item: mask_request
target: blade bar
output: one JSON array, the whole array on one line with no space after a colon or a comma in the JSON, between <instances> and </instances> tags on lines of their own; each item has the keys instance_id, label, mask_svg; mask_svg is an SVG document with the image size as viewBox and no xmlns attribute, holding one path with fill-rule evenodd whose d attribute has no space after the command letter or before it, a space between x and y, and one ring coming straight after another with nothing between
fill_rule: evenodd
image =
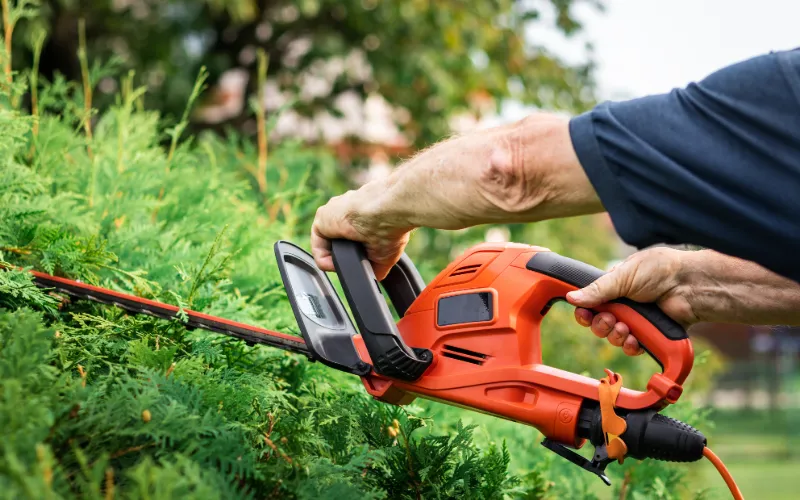
<instances>
[{"instance_id":1,"label":"blade bar","mask_svg":"<svg viewBox=\"0 0 800 500\"><path fill-rule=\"evenodd\" d=\"M177 318L180 309L173 305L150 300L68 279L53 276L43 273L32 271L35 283L42 288L52 288L75 297L112 305L136 314L145 314L164 319ZM188 317L187 326L211 331L239 338L250 344L263 344L285 350L310 356L310 352L302 338L289 335L189 310L183 310Z\"/></svg>"}]
</instances>

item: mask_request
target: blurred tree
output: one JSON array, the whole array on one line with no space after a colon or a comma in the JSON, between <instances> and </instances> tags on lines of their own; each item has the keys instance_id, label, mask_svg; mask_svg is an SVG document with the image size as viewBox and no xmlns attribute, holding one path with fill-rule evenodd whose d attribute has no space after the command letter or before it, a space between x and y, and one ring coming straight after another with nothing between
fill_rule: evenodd
<instances>
[{"instance_id":1,"label":"blurred tree","mask_svg":"<svg viewBox=\"0 0 800 500\"><path fill-rule=\"evenodd\" d=\"M507 98L542 107L578 112L593 102L591 60L574 66L558 58L529 35L554 30L570 37L582 29L573 12L576 4L588 4L601 8L601 0L498 0L437 2L428 0L170 0L42 0L44 16L20 23L18 29L28 33L15 40L31 40L37 23L49 33L41 59L41 74L51 80L57 71L76 81L81 78L77 33L80 18L85 18L88 59L119 57L122 64L137 71L137 79L149 86L148 104L179 117L201 64L208 66L212 82L235 81L247 86L248 94L255 94L256 49L264 48L269 55L268 108L292 100L294 112L305 117L336 116L342 112L344 95L351 99L384 98L393 108L392 118L413 147L423 146L451 132L447 119L458 113L480 114ZM227 106L213 127L234 126L249 132L253 128L246 98L237 100L225 88L211 95ZM31 43L15 46L15 70L30 59ZM115 81L100 82L96 105L112 99Z\"/></svg>"}]
</instances>

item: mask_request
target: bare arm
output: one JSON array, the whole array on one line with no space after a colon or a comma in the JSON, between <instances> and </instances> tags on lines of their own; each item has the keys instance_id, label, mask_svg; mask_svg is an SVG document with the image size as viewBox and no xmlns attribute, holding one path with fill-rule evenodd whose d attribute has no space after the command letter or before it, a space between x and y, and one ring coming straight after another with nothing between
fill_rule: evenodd
<instances>
[{"instance_id":1,"label":"bare arm","mask_svg":"<svg viewBox=\"0 0 800 500\"><path fill-rule=\"evenodd\" d=\"M567 119L544 113L530 116L516 123L479 131L442 142L422 152L401 166L385 179L371 182L358 189L332 199L317 211L312 231L312 250L319 266L325 270L333 270L329 239L341 237L365 243L369 257L380 280L400 257L411 230L422 226L443 229L458 229L490 222L526 222L598 212L603 208L572 147Z\"/></svg>"}]
</instances>

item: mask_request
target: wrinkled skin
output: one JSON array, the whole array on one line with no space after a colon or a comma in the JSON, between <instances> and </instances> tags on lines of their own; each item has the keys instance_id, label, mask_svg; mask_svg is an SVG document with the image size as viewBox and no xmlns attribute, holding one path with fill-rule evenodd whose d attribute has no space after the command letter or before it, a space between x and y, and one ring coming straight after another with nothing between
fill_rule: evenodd
<instances>
[{"instance_id":1,"label":"wrinkled skin","mask_svg":"<svg viewBox=\"0 0 800 500\"><path fill-rule=\"evenodd\" d=\"M364 243L378 279L382 279L402 254L411 231L416 228L459 229L486 223L525 222L599 212L603 209L572 148L567 119L547 114L536 114L518 122L447 140L426 150L399 167L387 178L370 182L358 189L333 198L317 211L311 234L312 252L319 267L327 271L333 271L329 239L345 238Z\"/></svg>"}]
</instances>

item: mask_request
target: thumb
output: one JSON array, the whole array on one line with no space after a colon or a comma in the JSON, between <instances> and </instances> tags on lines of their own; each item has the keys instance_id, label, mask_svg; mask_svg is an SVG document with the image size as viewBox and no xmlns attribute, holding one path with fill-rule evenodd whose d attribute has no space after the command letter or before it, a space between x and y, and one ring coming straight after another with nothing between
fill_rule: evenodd
<instances>
[{"instance_id":1,"label":"thumb","mask_svg":"<svg viewBox=\"0 0 800 500\"><path fill-rule=\"evenodd\" d=\"M371 262L372 267L376 278L381 283L387 276L394 265L380 264L373 262Z\"/></svg>"},{"instance_id":2,"label":"thumb","mask_svg":"<svg viewBox=\"0 0 800 500\"><path fill-rule=\"evenodd\" d=\"M597 306L623 296L624 294L622 287L625 282L625 273L626 266L620 266L615 269L602 276L589 285L582 289L570 292L567 295L568 302L578 307L589 308Z\"/></svg>"}]
</instances>

